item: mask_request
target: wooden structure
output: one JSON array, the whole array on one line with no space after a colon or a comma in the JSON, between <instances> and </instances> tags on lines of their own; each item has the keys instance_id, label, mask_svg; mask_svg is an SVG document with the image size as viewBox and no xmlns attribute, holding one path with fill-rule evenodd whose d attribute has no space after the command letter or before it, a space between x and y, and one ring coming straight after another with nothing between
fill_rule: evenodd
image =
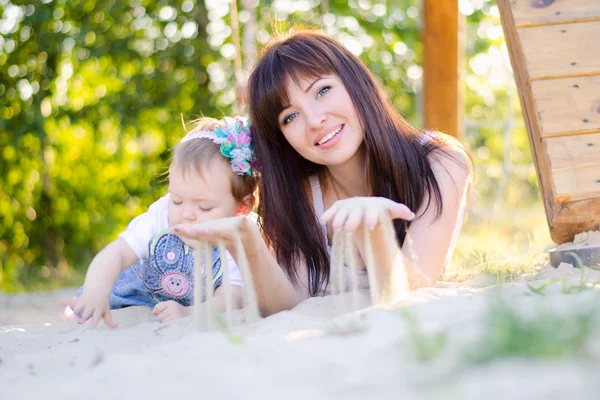
<instances>
[{"instance_id":1,"label":"wooden structure","mask_svg":"<svg viewBox=\"0 0 600 400\"><path fill-rule=\"evenodd\" d=\"M464 107L459 88L459 55L463 50L459 51L459 17L458 0L423 0L423 19L422 38L424 55L423 60L423 94L424 128L440 131L456 137L460 136L462 122L460 116Z\"/></svg>"},{"instance_id":2,"label":"wooden structure","mask_svg":"<svg viewBox=\"0 0 600 400\"><path fill-rule=\"evenodd\" d=\"M574 235L583 231L597 229L600 222L600 0L497 0L531 145L552 239L558 244L573 240Z\"/></svg>"}]
</instances>

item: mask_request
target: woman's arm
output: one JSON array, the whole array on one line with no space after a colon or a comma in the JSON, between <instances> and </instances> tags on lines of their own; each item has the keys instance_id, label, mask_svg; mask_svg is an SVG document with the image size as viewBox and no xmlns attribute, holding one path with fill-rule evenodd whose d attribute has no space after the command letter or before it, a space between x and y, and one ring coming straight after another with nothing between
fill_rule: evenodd
<instances>
[{"instance_id":1,"label":"woman's arm","mask_svg":"<svg viewBox=\"0 0 600 400\"><path fill-rule=\"evenodd\" d=\"M418 217L409 228L402 250L406 258L412 265L416 265L433 283L441 276L446 263L452 254L461 225L471 181L471 175L470 164L464 157L462 153L457 152L448 157L440 156L432 161L432 168L439 186L443 205L440 216L436 218L437 205L434 199L428 210L424 211L428 198L424 199L422 208L416 212Z\"/></svg>"},{"instance_id":2,"label":"woman's arm","mask_svg":"<svg viewBox=\"0 0 600 400\"><path fill-rule=\"evenodd\" d=\"M276 258L265 242L256 222L246 217L240 224L240 232L243 245L253 277L256 292L258 297L259 309L263 315L270 315L283 310L291 309L301 301L309 297L307 280L308 275L305 263L299 263L297 270L301 281L298 287L293 284L278 263Z\"/></svg>"},{"instance_id":3,"label":"woman's arm","mask_svg":"<svg viewBox=\"0 0 600 400\"><path fill-rule=\"evenodd\" d=\"M461 225L471 179L470 164L463 152L457 151L448 156L440 156L431 159L432 163L432 168L439 186L442 202L441 214L437 217L438 205L433 198L428 210L424 210L429 200L426 195L421 208L416 213L417 219L412 222L408 231L401 251L397 251L395 263L395 269L404 264L406 275L407 290L412 290L425 286L430 286L440 277L447 262L451 257ZM390 281L398 280L398 272L394 271L390 277Z\"/></svg>"},{"instance_id":4,"label":"woman's arm","mask_svg":"<svg viewBox=\"0 0 600 400\"><path fill-rule=\"evenodd\" d=\"M372 255L376 268L377 288L381 301L387 304L393 304L402 292L433 284L440 277L447 259L451 255L461 222L471 175L469 164L458 151L450 156L432 160L432 167L438 183L443 203L441 214L437 219L437 205L434 201L426 211L427 197L423 201L424 205L417 213L407 233L402 250L398 247L394 236L387 232L384 225L378 222L380 214L385 212L392 218L412 219L414 215L403 205L384 198L352 198L337 202L322 216L323 222L332 221L333 229L343 229L349 232L355 232L354 239L364 261ZM370 255L366 254L364 239L363 222L368 228L372 250Z\"/></svg>"},{"instance_id":5,"label":"woman's arm","mask_svg":"<svg viewBox=\"0 0 600 400\"><path fill-rule=\"evenodd\" d=\"M424 199L422 208L416 212L417 218L411 224L401 250L395 243L387 243L391 240L379 223L371 235L375 262L381 299L384 303L393 304L402 292L433 285L443 272L446 263L451 256L462 221L471 175L468 167L454 159L445 157L433 162L432 167L439 186L443 205L440 216L436 218L437 206L433 199L429 208L425 211L428 198Z\"/></svg>"}]
</instances>

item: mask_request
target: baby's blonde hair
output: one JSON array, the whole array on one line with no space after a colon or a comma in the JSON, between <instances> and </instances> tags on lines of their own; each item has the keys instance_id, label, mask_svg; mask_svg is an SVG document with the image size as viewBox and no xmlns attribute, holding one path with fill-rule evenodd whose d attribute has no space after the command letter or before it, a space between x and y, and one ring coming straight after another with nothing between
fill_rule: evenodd
<instances>
[{"instance_id":1,"label":"baby's blonde hair","mask_svg":"<svg viewBox=\"0 0 600 400\"><path fill-rule=\"evenodd\" d=\"M197 173L202 175L205 166L209 163L214 160L227 163L228 170L231 174L232 194L236 200L241 201L248 195L254 194L257 185L256 178L246 175L238 175L234 173L231 167L230 159L223 155L220 150L220 145L207 138L197 138L188 141L180 142L174 147L173 152L171 165L175 165L185 172L190 168L194 168ZM193 121L194 125L193 130L199 130L210 131L214 130L216 126L222 125L222 122L216 119L208 117L203 117Z\"/></svg>"}]
</instances>

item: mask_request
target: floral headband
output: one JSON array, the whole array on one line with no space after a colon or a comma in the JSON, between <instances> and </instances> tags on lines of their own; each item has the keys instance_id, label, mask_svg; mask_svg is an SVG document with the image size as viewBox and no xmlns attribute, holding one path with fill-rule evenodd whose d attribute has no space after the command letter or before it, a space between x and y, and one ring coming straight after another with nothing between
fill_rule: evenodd
<instances>
[{"instance_id":1,"label":"floral headband","mask_svg":"<svg viewBox=\"0 0 600 400\"><path fill-rule=\"evenodd\" d=\"M249 125L247 118L238 116L233 118L229 117L225 117L221 124L216 125L214 130L194 130L188 133L181 141L182 143L193 139L204 138L209 139L220 145L220 150L223 155L231 160L232 169L235 174L252 176L252 169L257 167L257 163L252 148L252 140Z\"/></svg>"}]
</instances>

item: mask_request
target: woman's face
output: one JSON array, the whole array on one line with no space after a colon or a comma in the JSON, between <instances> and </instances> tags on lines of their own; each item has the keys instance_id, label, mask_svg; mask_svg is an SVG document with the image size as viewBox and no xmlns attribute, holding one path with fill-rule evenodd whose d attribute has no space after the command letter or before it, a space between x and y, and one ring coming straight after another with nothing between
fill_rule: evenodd
<instances>
[{"instance_id":1,"label":"woman's face","mask_svg":"<svg viewBox=\"0 0 600 400\"><path fill-rule=\"evenodd\" d=\"M279 127L288 142L302 157L317 164L328 166L337 166L346 163L356 155L364 139L364 133L354 106L348 92L343 83L337 75L327 75L318 77L302 78L297 85L292 78L288 77L286 86L290 104L284 105L284 109L278 116Z\"/></svg>"}]
</instances>

